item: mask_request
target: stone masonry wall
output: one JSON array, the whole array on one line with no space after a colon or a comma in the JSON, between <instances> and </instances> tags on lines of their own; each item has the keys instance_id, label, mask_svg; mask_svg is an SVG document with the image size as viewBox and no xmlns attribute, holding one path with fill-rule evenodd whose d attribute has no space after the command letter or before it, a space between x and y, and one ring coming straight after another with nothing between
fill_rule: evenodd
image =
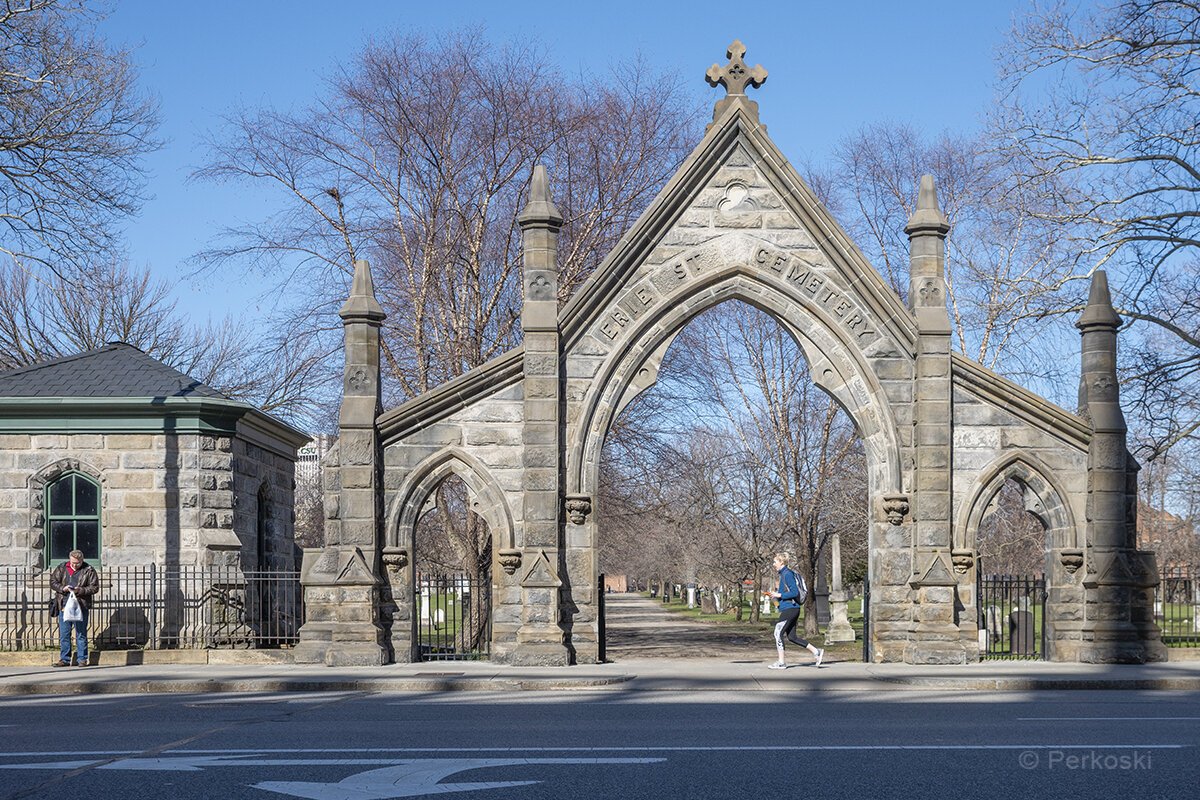
<instances>
[{"instance_id":1,"label":"stone masonry wall","mask_svg":"<svg viewBox=\"0 0 1200 800\"><path fill-rule=\"evenodd\" d=\"M179 563L196 563L198 541L194 516L181 507L179 486L195 485L199 461L197 435L166 436L161 434L12 434L0 438L0 563L17 566L44 567L44 530L41 491L38 478L65 460L79 461L80 471L99 479L101 487L101 529L102 565L107 566L160 563L172 557ZM168 556L166 532L169 528L175 532L173 553Z\"/></svg>"},{"instance_id":2,"label":"stone masonry wall","mask_svg":"<svg viewBox=\"0 0 1200 800\"><path fill-rule=\"evenodd\" d=\"M504 548L522 546L524 448L522 435L523 385L518 384L500 390L441 421L384 447L385 545L405 548L410 564L420 557L407 539L412 531L398 531L400 492L416 477L415 473L433 457L448 450L467 453L482 469L481 480L492 484L503 498L506 509L477 509L492 520L493 554ZM521 623L520 571L509 576L493 558L492 573L492 617L493 659L502 660L506 645L511 644ZM401 606L390 634L396 659L405 660L410 644L411 610ZM388 570L393 592L399 597L412 596L410 569ZM475 470L464 461L457 460L456 471ZM513 531L503 530L497 520L511 520ZM419 497L412 502L424 503L427 498Z\"/></svg>"},{"instance_id":3,"label":"stone masonry wall","mask_svg":"<svg viewBox=\"0 0 1200 800\"><path fill-rule=\"evenodd\" d=\"M235 503L233 510L233 529L241 544L242 569L257 569L260 563L270 569L299 569L294 540L294 462L238 436L232 443L232 474ZM257 551L258 501L260 488L265 488L266 512L266 551L261 562ZM225 512L217 511L218 516Z\"/></svg>"},{"instance_id":4,"label":"stone masonry wall","mask_svg":"<svg viewBox=\"0 0 1200 800\"><path fill-rule=\"evenodd\" d=\"M254 511L257 486L246 496L243 489L265 474L281 488L271 493L276 522L273 538L280 542L280 552L289 552L282 542L290 539L291 470L282 459L237 439L190 434L11 434L0 436L0 565L44 568L44 522L41 486L78 462L79 470L99 480L101 487L101 565L107 567L159 564L201 566L224 562L214 554L234 552L246 541L253 549L255 540ZM233 509L239 498L250 523Z\"/></svg>"}]
</instances>

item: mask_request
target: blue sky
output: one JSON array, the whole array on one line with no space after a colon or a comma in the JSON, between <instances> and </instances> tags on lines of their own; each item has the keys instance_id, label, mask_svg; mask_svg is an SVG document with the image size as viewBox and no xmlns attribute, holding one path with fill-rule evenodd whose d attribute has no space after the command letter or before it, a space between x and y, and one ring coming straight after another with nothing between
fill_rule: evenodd
<instances>
[{"instance_id":1,"label":"blue sky","mask_svg":"<svg viewBox=\"0 0 1200 800\"><path fill-rule=\"evenodd\" d=\"M712 62L725 63L725 47L736 37L746 45L749 64L761 63L771 75L756 97L772 138L795 165L824 160L840 138L866 124L882 120L905 121L931 133L974 129L991 98L995 51L1024 0L930 0L846 2L799 0L755 3L673 2L466 2L259 0L188 2L172 0L118 0L101 31L113 43L133 47L143 85L161 99L165 148L150 158L149 202L127 228L128 255L135 266L149 265L161 276L177 281L188 272L187 259L210 242L220 228L265 216L269 201L237 186L188 182L188 173L204 161L203 136L220 127L220 116L239 104L301 107L322 91L323 80L341 60L349 60L370 35L398 29L434 35L460 25L481 24L493 38L532 37L540 40L564 70L603 73L612 62L640 53L653 68L694 79L697 95L719 96L704 83L704 72ZM221 278L227 288L214 295L206 280L183 282L177 296L200 317L249 314L270 301L251 278L239 284L236 275Z\"/></svg>"}]
</instances>

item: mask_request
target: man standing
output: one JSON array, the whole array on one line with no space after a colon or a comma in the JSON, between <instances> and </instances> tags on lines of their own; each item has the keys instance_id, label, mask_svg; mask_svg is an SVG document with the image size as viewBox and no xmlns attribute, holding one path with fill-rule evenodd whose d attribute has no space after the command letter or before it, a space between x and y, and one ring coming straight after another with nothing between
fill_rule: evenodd
<instances>
[{"instance_id":1,"label":"man standing","mask_svg":"<svg viewBox=\"0 0 1200 800\"><path fill-rule=\"evenodd\" d=\"M801 611L801 603L807 591L802 578L788 567L789 553L777 553L774 557L773 565L779 575L779 586L777 591L771 591L766 593L778 601L780 617L774 629L774 633L778 656L776 663L769 665L770 669L787 669L784 650L784 638L809 650L815 658L815 666L820 667L825 651L817 648L806 640L798 637L794 633Z\"/></svg>"},{"instance_id":2,"label":"man standing","mask_svg":"<svg viewBox=\"0 0 1200 800\"><path fill-rule=\"evenodd\" d=\"M87 638L88 616L92 598L99 590L98 574L93 567L85 562L82 551L74 550L69 553L69 560L55 568L51 573L50 584L54 602L53 614L59 617L60 659L51 666L58 667L70 666L71 661L71 631L74 626L76 642L76 657L78 666L85 667L89 665ZM81 617L77 620L67 620L63 612L71 596L77 600Z\"/></svg>"}]
</instances>

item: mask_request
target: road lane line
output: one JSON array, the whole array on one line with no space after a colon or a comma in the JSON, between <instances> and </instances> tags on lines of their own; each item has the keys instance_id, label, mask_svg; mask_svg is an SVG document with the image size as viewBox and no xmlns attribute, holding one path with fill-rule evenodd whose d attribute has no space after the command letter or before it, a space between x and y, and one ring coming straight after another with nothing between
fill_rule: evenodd
<instances>
[{"instance_id":1,"label":"road lane line","mask_svg":"<svg viewBox=\"0 0 1200 800\"><path fill-rule=\"evenodd\" d=\"M1176 743L1028 744L904 744L782 745L745 746L628 746L441 748L432 747L410 748L333 748L229 749L213 750L157 748L151 751L106 751L0 752L0 758L11 759L37 757L72 757L98 763L94 757L106 757L104 763L122 760L121 756L139 756L152 761L156 752L160 757L169 754L187 756L234 757L252 755L288 754L294 757L288 763L378 763L378 759L296 759L300 755L338 755L350 753L377 754L395 754L532 753L621 752L657 753L666 752L809 752L860 751L976 751L1039 750L1101 750L1150 749L1155 750L1190 749L1193 745ZM0 769L9 768L13 765L0 763Z\"/></svg>"},{"instance_id":2,"label":"road lane line","mask_svg":"<svg viewBox=\"0 0 1200 800\"><path fill-rule=\"evenodd\" d=\"M1017 718L1018 721L1134 721L1191 721L1200 720L1200 716L1174 716L1170 717L1027 717Z\"/></svg>"}]
</instances>

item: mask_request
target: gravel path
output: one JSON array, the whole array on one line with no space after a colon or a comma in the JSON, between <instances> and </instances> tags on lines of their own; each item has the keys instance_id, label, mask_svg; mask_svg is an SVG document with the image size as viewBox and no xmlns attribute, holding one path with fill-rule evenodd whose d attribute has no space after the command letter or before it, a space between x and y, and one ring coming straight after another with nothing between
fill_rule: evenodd
<instances>
[{"instance_id":1,"label":"gravel path","mask_svg":"<svg viewBox=\"0 0 1200 800\"><path fill-rule=\"evenodd\" d=\"M715 622L701 622L664 609L660 602L632 593L613 593L605 596L606 606L607 660L617 662L624 658L732 658L756 661L775 658L774 645L767 630L760 635L749 634Z\"/></svg>"}]
</instances>

